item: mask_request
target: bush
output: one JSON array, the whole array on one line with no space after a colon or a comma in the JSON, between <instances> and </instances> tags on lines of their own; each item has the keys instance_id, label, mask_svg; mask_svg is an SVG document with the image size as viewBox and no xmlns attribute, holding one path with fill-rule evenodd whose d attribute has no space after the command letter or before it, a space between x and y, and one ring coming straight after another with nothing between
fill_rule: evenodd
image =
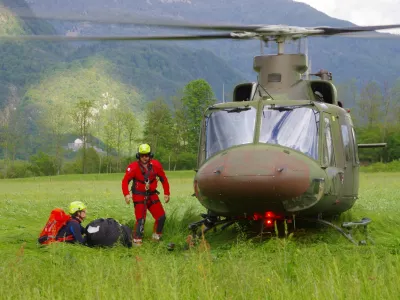
<instances>
[{"instance_id":1,"label":"bush","mask_svg":"<svg viewBox=\"0 0 400 300\"><path fill-rule=\"evenodd\" d=\"M365 167L361 167L360 170L363 172L400 172L400 160L395 160L389 163L385 163L377 162L379 163L374 163Z\"/></svg>"},{"instance_id":2,"label":"bush","mask_svg":"<svg viewBox=\"0 0 400 300\"><path fill-rule=\"evenodd\" d=\"M74 161L65 163L64 163L62 171L63 174L80 174L82 173L82 169L81 162L77 160Z\"/></svg>"},{"instance_id":3,"label":"bush","mask_svg":"<svg viewBox=\"0 0 400 300\"><path fill-rule=\"evenodd\" d=\"M40 151L36 154L31 156L30 159L31 164L29 168L31 172L35 175L40 176L47 176L56 175L58 169L56 159L54 156L51 156Z\"/></svg>"},{"instance_id":4,"label":"bush","mask_svg":"<svg viewBox=\"0 0 400 300\"><path fill-rule=\"evenodd\" d=\"M6 168L5 162L3 161L0 168L1 172L0 173L1 178L21 178L30 177L34 176L34 175L30 169L30 163L26 161L9 161Z\"/></svg>"}]
</instances>

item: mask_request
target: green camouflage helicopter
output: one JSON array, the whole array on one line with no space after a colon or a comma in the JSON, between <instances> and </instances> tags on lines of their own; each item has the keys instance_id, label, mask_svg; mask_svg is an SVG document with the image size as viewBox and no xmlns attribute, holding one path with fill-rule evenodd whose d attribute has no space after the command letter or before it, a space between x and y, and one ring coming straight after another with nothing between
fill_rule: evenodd
<instances>
[{"instance_id":1,"label":"green camouflage helicopter","mask_svg":"<svg viewBox=\"0 0 400 300\"><path fill-rule=\"evenodd\" d=\"M277 55L261 55L254 58L253 68L258 74L258 82L242 83L235 87L232 102L216 104L206 110L202 124L198 157L198 167L194 180L194 195L207 210L200 221L189 225L195 234L202 225L202 234L219 225L224 228L242 220L260 221L264 229L272 229L277 222L295 225L297 220L313 221L334 227L353 243L358 244L351 235L351 228L359 226L366 229L371 220L366 217L360 221L343 223L341 228L327 221L327 217L338 215L350 209L358 198L359 180L358 148L382 147L386 144L369 144L357 145L354 128L351 116L337 96L331 73L324 71L315 74L319 79L301 79L307 68L307 57L303 54L284 54L285 42L311 37L344 35L348 37L383 38L397 36L377 34L376 30L399 28L400 25L338 27L301 27L278 25L238 25L194 24L171 21L155 21L121 18L117 20L72 16L63 17L47 15L40 18L76 21L88 21L105 23L132 24L173 28L215 31L210 34L197 34L150 36L12 36L2 36L1 39L16 40L58 40L62 41L81 40L118 40L195 40L230 39L242 40L257 39L264 43L277 42ZM370 31L374 33L365 35Z\"/></svg>"}]
</instances>

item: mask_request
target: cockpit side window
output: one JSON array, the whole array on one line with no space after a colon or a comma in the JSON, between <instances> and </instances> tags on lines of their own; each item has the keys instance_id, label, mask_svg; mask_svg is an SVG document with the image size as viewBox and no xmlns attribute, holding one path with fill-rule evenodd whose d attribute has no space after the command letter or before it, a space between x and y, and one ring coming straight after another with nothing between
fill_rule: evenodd
<instances>
[{"instance_id":1,"label":"cockpit side window","mask_svg":"<svg viewBox=\"0 0 400 300\"><path fill-rule=\"evenodd\" d=\"M358 149L355 133L354 129L355 128L351 127L352 139L353 139L354 151L354 162L356 165L359 164Z\"/></svg>"}]
</instances>

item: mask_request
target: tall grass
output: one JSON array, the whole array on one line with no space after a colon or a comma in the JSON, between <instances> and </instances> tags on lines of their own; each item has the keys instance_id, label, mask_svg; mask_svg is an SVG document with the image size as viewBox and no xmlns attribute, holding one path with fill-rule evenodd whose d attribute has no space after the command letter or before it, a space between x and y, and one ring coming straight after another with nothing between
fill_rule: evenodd
<instances>
[{"instance_id":1,"label":"tall grass","mask_svg":"<svg viewBox=\"0 0 400 300\"><path fill-rule=\"evenodd\" d=\"M400 206L400 173L361 174L360 198L352 210L342 216L342 220L357 219L368 215L373 221L369 227L376 244L363 247L353 246L338 233L329 228L309 229L301 230L286 238L265 238L261 243L259 238L250 238L236 226L224 232L211 232L194 248L184 250L188 224L199 218L198 214L203 210L192 195L192 172L169 172L172 196L170 204L163 205L168 213L163 243L156 244L149 240L153 221L149 214L147 221L145 241L143 247L130 249L119 246L110 249L92 248L61 243L41 248L36 243L37 236L48 218L49 211L55 207L66 208L72 200L82 200L88 204L88 222L99 217L112 217L123 223L133 224L133 207L125 204L121 193L120 182L123 174L101 175L80 175L4 180L0 181L1 200L0 205L0 299L62 299L69 298L92 299L285 299L400 299L400 293L400 222L397 217ZM166 245L170 242L177 244L174 252L167 251Z\"/></svg>"}]
</instances>

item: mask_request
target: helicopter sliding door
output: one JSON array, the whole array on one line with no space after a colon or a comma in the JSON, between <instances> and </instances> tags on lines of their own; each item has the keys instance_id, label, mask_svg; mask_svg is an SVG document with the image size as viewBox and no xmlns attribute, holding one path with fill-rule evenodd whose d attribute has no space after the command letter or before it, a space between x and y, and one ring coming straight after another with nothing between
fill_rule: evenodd
<instances>
[{"instance_id":1,"label":"helicopter sliding door","mask_svg":"<svg viewBox=\"0 0 400 300\"><path fill-rule=\"evenodd\" d=\"M329 113L324 113L323 121L322 148L322 165L325 169L330 181L332 182L331 188L329 192L330 195L333 196L332 200L335 204L338 199L342 196L344 187L344 163L343 154L341 150L341 145L342 145L338 119L337 117Z\"/></svg>"},{"instance_id":2,"label":"helicopter sliding door","mask_svg":"<svg viewBox=\"0 0 400 300\"><path fill-rule=\"evenodd\" d=\"M359 183L358 175L359 167L358 156L358 152L357 145L355 137L354 129L352 125L351 119L347 115L343 118L340 118L340 125L341 137L343 145L344 156L345 160L344 173L344 191L343 196L349 199L354 200L358 193L358 181Z\"/></svg>"},{"instance_id":3,"label":"helicopter sliding door","mask_svg":"<svg viewBox=\"0 0 400 300\"><path fill-rule=\"evenodd\" d=\"M344 188L343 197L353 197L354 182L352 174L353 174L353 158L354 154L353 147L353 140L351 136L351 128L346 124L341 124L341 131L343 146L345 157L345 163L344 176L346 179L344 183Z\"/></svg>"}]
</instances>

